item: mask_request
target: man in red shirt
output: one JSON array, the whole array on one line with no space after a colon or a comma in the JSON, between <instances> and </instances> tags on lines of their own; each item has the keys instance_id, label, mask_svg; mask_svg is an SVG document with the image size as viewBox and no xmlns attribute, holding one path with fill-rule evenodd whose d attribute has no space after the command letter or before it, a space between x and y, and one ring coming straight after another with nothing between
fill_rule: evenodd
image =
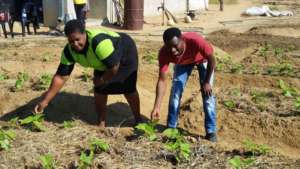
<instances>
[{"instance_id":1,"label":"man in red shirt","mask_svg":"<svg viewBox=\"0 0 300 169\"><path fill-rule=\"evenodd\" d=\"M215 142L217 141L216 130L216 113L215 98L212 92L212 87L214 76L214 71L216 63L213 54L213 49L209 42L208 42L198 34L193 32L185 33L182 34L178 28L168 28L163 35L164 45L159 52L159 76L156 88L156 95L154 107L151 113L151 119L159 119L160 109L161 105L166 89L167 71L170 63L174 63L174 72L172 86L169 103L167 127L172 128L176 128L178 116L180 111L180 102L183 91L187 81L194 67L196 66L199 73L199 80L203 101L203 106L205 114L205 119L206 139Z\"/></svg>"}]
</instances>

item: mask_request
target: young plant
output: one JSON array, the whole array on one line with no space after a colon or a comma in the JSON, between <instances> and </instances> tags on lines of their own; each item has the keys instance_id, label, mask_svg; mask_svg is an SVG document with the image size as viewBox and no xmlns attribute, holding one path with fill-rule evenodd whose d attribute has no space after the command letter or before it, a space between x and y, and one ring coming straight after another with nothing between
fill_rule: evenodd
<instances>
[{"instance_id":1,"label":"young plant","mask_svg":"<svg viewBox=\"0 0 300 169\"><path fill-rule=\"evenodd\" d=\"M252 141L253 140L247 139L243 141L243 145L244 145L246 151L250 151L253 157L259 155L265 155L270 152L270 148L267 145L261 144L262 145L256 144Z\"/></svg>"},{"instance_id":2,"label":"young plant","mask_svg":"<svg viewBox=\"0 0 300 169\"><path fill-rule=\"evenodd\" d=\"M235 63L237 64L232 64L231 67L230 71L231 69L231 73L237 73L241 74L244 68L245 67L241 64Z\"/></svg>"},{"instance_id":3,"label":"young plant","mask_svg":"<svg viewBox=\"0 0 300 169\"><path fill-rule=\"evenodd\" d=\"M105 141L98 139L93 139L90 144L91 150L91 151L99 153L103 151L103 152L107 152L109 149L109 143L108 145Z\"/></svg>"},{"instance_id":4,"label":"young plant","mask_svg":"<svg viewBox=\"0 0 300 169\"><path fill-rule=\"evenodd\" d=\"M186 142L181 134L178 130L179 129L174 129L168 128L170 129L166 129L163 133L168 139L168 140L165 144L165 148L173 153L174 153L176 161L179 162L183 161L184 160L189 161L191 152L190 145Z\"/></svg>"},{"instance_id":5,"label":"young plant","mask_svg":"<svg viewBox=\"0 0 300 169\"><path fill-rule=\"evenodd\" d=\"M78 169L85 169L92 165L94 157L94 153L95 152L91 151L88 153L87 153L83 151L82 150L80 157L80 159Z\"/></svg>"},{"instance_id":6,"label":"young plant","mask_svg":"<svg viewBox=\"0 0 300 169\"><path fill-rule=\"evenodd\" d=\"M32 115L27 117L27 118L20 120L20 124L23 125L27 126L33 131L45 131L46 129L43 125L42 123L44 119L44 115L42 114L38 114L36 115Z\"/></svg>"},{"instance_id":7,"label":"young plant","mask_svg":"<svg viewBox=\"0 0 300 169\"><path fill-rule=\"evenodd\" d=\"M259 74L259 72L258 65L252 65L250 69L251 73L254 74Z\"/></svg>"},{"instance_id":8,"label":"young plant","mask_svg":"<svg viewBox=\"0 0 300 169\"><path fill-rule=\"evenodd\" d=\"M157 62L157 53L153 52L150 52L146 53L146 55L142 58L148 63L153 64Z\"/></svg>"},{"instance_id":9,"label":"young plant","mask_svg":"<svg viewBox=\"0 0 300 169\"><path fill-rule=\"evenodd\" d=\"M40 90L44 90L48 89L51 83L52 79L52 75L48 74L43 74L39 79L37 86L38 89Z\"/></svg>"},{"instance_id":10,"label":"young plant","mask_svg":"<svg viewBox=\"0 0 300 169\"><path fill-rule=\"evenodd\" d=\"M148 137L150 141L153 141L157 139L156 131L155 126L157 125L158 121L152 121L154 122L142 123L138 124L135 128L144 132L144 134Z\"/></svg>"},{"instance_id":11,"label":"young plant","mask_svg":"<svg viewBox=\"0 0 300 169\"><path fill-rule=\"evenodd\" d=\"M0 150L9 150L11 147L11 141L13 141L15 139L16 135L12 130L8 130L6 131L2 129L0 129Z\"/></svg>"},{"instance_id":12,"label":"young plant","mask_svg":"<svg viewBox=\"0 0 300 169\"><path fill-rule=\"evenodd\" d=\"M280 79L279 82L279 87L280 87L282 91L284 96L289 97L298 96L299 94L299 92L296 88L287 86L284 81Z\"/></svg>"},{"instance_id":13,"label":"young plant","mask_svg":"<svg viewBox=\"0 0 300 169\"><path fill-rule=\"evenodd\" d=\"M19 123L19 117L16 117L11 119L10 118L9 122L12 127L18 127Z\"/></svg>"},{"instance_id":14,"label":"young plant","mask_svg":"<svg viewBox=\"0 0 300 169\"><path fill-rule=\"evenodd\" d=\"M74 121L64 121L63 123L63 127L66 128L73 128L75 125Z\"/></svg>"},{"instance_id":15,"label":"young plant","mask_svg":"<svg viewBox=\"0 0 300 169\"><path fill-rule=\"evenodd\" d=\"M284 51L285 53L284 49L280 48L275 48L274 51L274 55L279 58L282 58L284 55Z\"/></svg>"},{"instance_id":16,"label":"young plant","mask_svg":"<svg viewBox=\"0 0 300 169\"><path fill-rule=\"evenodd\" d=\"M28 74L24 72L24 73L19 72L17 78L16 82L15 83L14 89L12 90L17 91L18 91L22 89L23 89L24 85L25 82L29 79L29 75Z\"/></svg>"},{"instance_id":17,"label":"young plant","mask_svg":"<svg viewBox=\"0 0 300 169\"><path fill-rule=\"evenodd\" d=\"M273 94L269 92L262 92L254 90L255 91L251 91L250 94L252 98L251 99L254 103L258 104L259 103L265 102L267 98L272 97L273 97Z\"/></svg>"},{"instance_id":18,"label":"young plant","mask_svg":"<svg viewBox=\"0 0 300 169\"><path fill-rule=\"evenodd\" d=\"M0 81L7 80L9 78L7 74L3 73L0 73Z\"/></svg>"},{"instance_id":19,"label":"young plant","mask_svg":"<svg viewBox=\"0 0 300 169\"><path fill-rule=\"evenodd\" d=\"M239 156L235 156L235 157L229 160L229 164L235 169L244 169L250 167L255 161L255 159L253 158L245 158L243 159Z\"/></svg>"},{"instance_id":20,"label":"young plant","mask_svg":"<svg viewBox=\"0 0 300 169\"><path fill-rule=\"evenodd\" d=\"M41 166L42 164L42 169L55 169L56 167L56 163L52 155L51 154L48 154L40 156Z\"/></svg>"},{"instance_id":21,"label":"young plant","mask_svg":"<svg viewBox=\"0 0 300 169\"><path fill-rule=\"evenodd\" d=\"M224 101L225 108L226 107L229 109L234 109L236 107L236 103L232 100L226 100L228 101Z\"/></svg>"}]
</instances>

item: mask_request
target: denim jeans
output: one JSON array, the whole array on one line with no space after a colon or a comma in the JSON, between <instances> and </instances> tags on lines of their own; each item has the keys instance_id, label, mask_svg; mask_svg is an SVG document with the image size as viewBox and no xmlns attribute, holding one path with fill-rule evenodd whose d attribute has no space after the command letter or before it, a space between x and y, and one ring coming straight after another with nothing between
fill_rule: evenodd
<instances>
[{"instance_id":1,"label":"denim jeans","mask_svg":"<svg viewBox=\"0 0 300 169\"><path fill-rule=\"evenodd\" d=\"M199 75L199 82L201 86L202 86L206 77L207 67L207 63L204 63L196 65L194 64L184 65L175 65L174 68L174 72L171 92L169 102L168 118L167 125L170 128L176 128L178 116L180 112L180 103L183 91L185 87L187 81L194 67L197 66L197 68ZM202 95L203 105L205 116L205 125L206 133L215 133L216 131L216 101L215 96L205 96L203 92ZM213 73L210 80L210 84L213 85L214 75L214 73Z\"/></svg>"}]
</instances>

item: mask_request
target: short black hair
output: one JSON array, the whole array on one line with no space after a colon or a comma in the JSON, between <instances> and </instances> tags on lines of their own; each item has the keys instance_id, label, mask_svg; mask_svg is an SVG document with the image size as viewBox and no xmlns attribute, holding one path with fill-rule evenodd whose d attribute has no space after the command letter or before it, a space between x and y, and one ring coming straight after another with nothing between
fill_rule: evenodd
<instances>
[{"instance_id":1,"label":"short black hair","mask_svg":"<svg viewBox=\"0 0 300 169\"><path fill-rule=\"evenodd\" d=\"M181 36L181 32L179 28L173 27L172 28L168 28L168 29L164 31L163 35L163 39L164 43L166 43L171 40L175 37L176 37L180 38Z\"/></svg>"},{"instance_id":2,"label":"short black hair","mask_svg":"<svg viewBox=\"0 0 300 169\"><path fill-rule=\"evenodd\" d=\"M85 28L84 24L79 20L75 19L73 20L71 20L66 23L64 30L66 36L70 35L71 33L78 32L83 33L85 32Z\"/></svg>"}]
</instances>

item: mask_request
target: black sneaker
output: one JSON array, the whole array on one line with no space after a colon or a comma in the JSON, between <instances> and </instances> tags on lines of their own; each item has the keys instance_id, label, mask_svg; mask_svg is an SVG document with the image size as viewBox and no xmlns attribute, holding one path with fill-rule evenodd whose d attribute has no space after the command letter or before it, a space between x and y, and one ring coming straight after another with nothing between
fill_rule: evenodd
<instances>
[{"instance_id":1,"label":"black sneaker","mask_svg":"<svg viewBox=\"0 0 300 169\"><path fill-rule=\"evenodd\" d=\"M217 143L217 137L216 133L207 133L205 137L205 139L209 140L210 141L215 143L216 141Z\"/></svg>"}]
</instances>

